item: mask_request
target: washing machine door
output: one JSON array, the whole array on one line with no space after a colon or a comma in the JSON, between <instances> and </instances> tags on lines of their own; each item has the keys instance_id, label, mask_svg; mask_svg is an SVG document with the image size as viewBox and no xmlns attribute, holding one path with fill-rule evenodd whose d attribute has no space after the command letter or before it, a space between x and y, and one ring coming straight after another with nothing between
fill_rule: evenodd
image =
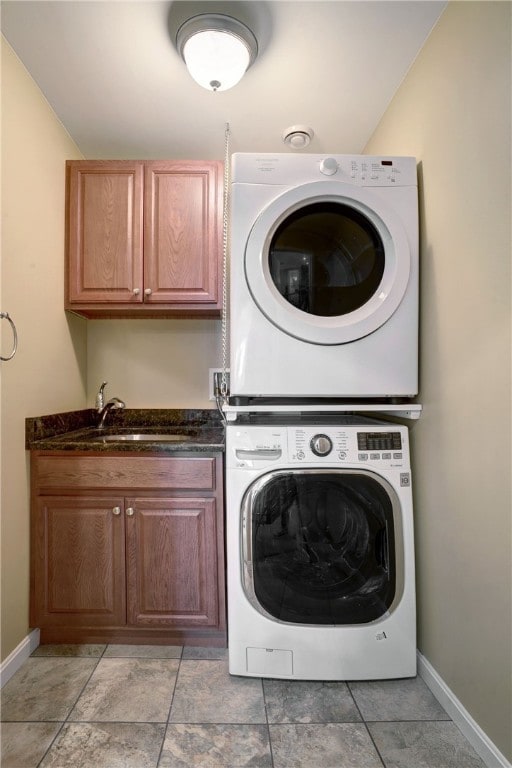
<instances>
[{"instance_id":1,"label":"washing machine door","mask_svg":"<svg viewBox=\"0 0 512 768\"><path fill-rule=\"evenodd\" d=\"M245 247L245 271L248 287L257 305L270 322L286 333L303 341L317 344L332 345L351 342L370 334L383 325L397 309L406 292L411 268L411 253L406 233L398 214L370 189L357 187L341 182L324 181L301 185L284 193L272 201L261 213L252 227Z\"/></svg>"},{"instance_id":2,"label":"washing machine door","mask_svg":"<svg viewBox=\"0 0 512 768\"><path fill-rule=\"evenodd\" d=\"M243 500L241 520L241 543L244 590L249 600L259 612L273 619L289 623L324 625L362 624L379 619L394 608L403 593L403 540L400 505L397 495L387 481L370 471L346 470L278 470L264 475L249 488Z\"/></svg>"}]
</instances>

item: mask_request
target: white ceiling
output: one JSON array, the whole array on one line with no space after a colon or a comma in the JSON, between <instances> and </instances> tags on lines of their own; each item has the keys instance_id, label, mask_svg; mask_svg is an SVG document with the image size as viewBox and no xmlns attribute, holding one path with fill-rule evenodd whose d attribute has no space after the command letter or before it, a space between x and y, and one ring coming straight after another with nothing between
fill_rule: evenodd
<instances>
[{"instance_id":1,"label":"white ceiling","mask_svg":"<svg viewBox=\"0 0 512 768\"><path fill-rule=\"evenodd\" d=\"M1 0L1 30L86 158L183 158L222 159L225 122L230 122L233 151L289 151L282 142L283 129L298 123L313 127L315 134L309 152L354 153L361 152L447 3L438 0L333 0L249 2L137 1ZM250 25L259 42L259 56L240 83L230 91L215 93L204 90L191 79L173 44L175 32L181 21L204 10L227 12Z\"/></svg>"}]
</instances>

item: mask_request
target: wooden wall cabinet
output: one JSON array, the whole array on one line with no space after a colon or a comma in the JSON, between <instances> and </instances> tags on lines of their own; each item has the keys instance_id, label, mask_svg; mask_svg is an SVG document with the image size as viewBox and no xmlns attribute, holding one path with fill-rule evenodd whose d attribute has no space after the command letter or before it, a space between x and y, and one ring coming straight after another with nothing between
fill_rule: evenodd
<instances>
[{"instance_id":1,"label":"wooden wall cabinet","mask_svg":"<svg viewBox=\"0 0 512 768\"><path fill-rule=\"evenodd\" d=\"M31 587L31 626L40 628L42 642L125 642L215 645L226 645L222 470L222 455L181 457L137 456L100 456L35 452L32 456Z\"/></svg>"},{"instance_id":2,"label":"wooden wall cabinet","mask_svg":"<svg viewBox=\"0 0 512 768\"><path fill-rule=\"evenodd\" d=\"M214 161L68 161L66 171L66 251L65 308L86 317L113 317L218 316L221 311L222 212L223 208L222 163Z\"/></svg>"}]
</instances>

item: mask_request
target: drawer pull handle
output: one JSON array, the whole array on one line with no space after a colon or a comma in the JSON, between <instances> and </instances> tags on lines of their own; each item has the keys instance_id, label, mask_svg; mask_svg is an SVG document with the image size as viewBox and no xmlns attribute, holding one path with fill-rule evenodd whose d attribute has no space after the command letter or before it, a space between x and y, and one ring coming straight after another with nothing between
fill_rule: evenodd
<instances>
[{"instance_id":1,"label":"drawer pull handle","mask_svg":"<svg viewBox=\"0 0 512 768\"><path fill-rule=\"evenodd\" d=\"M133 516L134 514L134 509L132 507L128 507L126 510L126 515L129 516Z\"/></svg>"},{"instance_id":2,"label":"drawer pull handle","mask_svg":"<svg viewBox=\"0 0 512 768\"><path fill-rule=\"evenodd\" d=\"M115 516L119 516L121 513L121 509L119 506L115 506L112 510L112 512Z\"/></svg>"}]
</instances>

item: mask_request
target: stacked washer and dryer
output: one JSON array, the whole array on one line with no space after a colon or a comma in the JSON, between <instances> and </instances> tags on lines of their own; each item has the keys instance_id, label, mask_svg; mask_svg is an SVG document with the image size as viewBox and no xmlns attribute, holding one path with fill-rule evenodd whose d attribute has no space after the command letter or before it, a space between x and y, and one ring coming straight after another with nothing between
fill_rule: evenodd
<instances>
[{"instance_id":1,"label":"stacked washer and dryer","mask_svg":"<svg viewBox=\"0 0 512 768\"><path fill-rule=\"evenodd\" d=\"M232 161L230 295L230 404L234 404L226 430L226 521L227 535L229 672L236 675L293 679L356 680L415 676L416 670L416 628L413 513L408 429L404 425L358 415L368 404L386 411L386 405L409 401L418 391L418 208L415 158L334 155L235 154Z\"/></svg>"}]
</instances>

